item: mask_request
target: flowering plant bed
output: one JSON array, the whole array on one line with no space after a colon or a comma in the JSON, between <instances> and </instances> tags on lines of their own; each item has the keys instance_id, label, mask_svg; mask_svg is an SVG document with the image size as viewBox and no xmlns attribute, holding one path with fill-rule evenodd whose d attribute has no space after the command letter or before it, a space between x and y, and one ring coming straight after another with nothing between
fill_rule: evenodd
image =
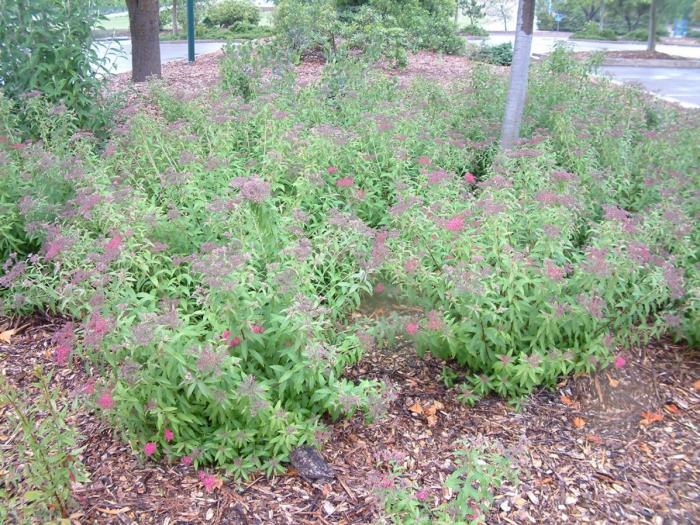
<instances>
[{"instance_id":1,"label":"flowering plant bed","mask_svg":"<svg viewBox=\"0 0 700 525\"><path fill-rule=\"evenodd\" d=\"M468 406L495 393L519 405L539 386L553 387L570 375L626 364L621 352L662 336L698 343L698 164L700 139L696 116L650 100L641 93L588 82L587 69L560 50L534 69L523 143L510 152L499 152L495 140L504 105L505 79L488 66L474 67L469 76L449 84L389 75L351 57L328 63L314 80L299 86L292 66L277 48L228 48L221 64L222 89L185 100L156 83L147 94L149 110L130 113L104 144L76 130L70 112L45 111L41 100L29 101L42 141L20 142L10 102L0 98L0 119L4 127L0 191L6 220L2 223L0 297L6 315L46 311L71 318L51 335L50 353L57 368L85 370L82 398L121 435L141 461L196 468L205 491L220 490L223 475L243 481L284 474L293 449L322 443L325 430L344 417L372 424L394 407L391 384L371 375L347 372L377 347L392 348L398 335L443 362L442 381ZM487 512L508 469L497 447L480 443L488 467L478 471L478 454L456 452L460 466L445 484L457 495L433 506L391 493L385 511L397 519L475 519ZM442 400L409 405L430 427L438 422ZM357 314L370 297L397 306L388 317ZM392 476L403 476L403 465L389 457Z\"/></svg>"}]
</instances>

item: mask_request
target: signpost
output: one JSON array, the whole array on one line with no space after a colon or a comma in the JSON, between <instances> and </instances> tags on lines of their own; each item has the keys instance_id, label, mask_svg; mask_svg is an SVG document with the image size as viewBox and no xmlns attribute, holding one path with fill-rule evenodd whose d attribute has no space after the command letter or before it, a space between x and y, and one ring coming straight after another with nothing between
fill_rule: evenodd
<instances>
[{"instance_id":1,"label":"signpost","mask_svg":"<svg viewBox=\"0 0 700 525\"><path fill-rule=\"evenodd\" d=\"M188 59L189 63L194 63L195 59L195 31L194 8L194 0L187 0L187 17L188 49Z\"/></svg>"}]
</instances>

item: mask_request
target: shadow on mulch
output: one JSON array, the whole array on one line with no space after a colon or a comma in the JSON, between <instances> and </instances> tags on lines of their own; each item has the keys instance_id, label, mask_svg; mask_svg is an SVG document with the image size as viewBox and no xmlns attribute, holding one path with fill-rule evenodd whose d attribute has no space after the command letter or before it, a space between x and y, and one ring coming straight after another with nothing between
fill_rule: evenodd
<instances>
[{"instance_id":1,"label":"shadow on mulch","mask_svg":"<svg viewBox=\"0 0 700 525\"><path fill-rule=\"evenodd\" d=\"M452 453L459 442L473 442L485 438L499 442L512 456L520 471L520 485L502 487L487 523L691 523L700 521L699 449L700 358L690 350L661 340L641 350L625 353L626 365L619 369L609 368L594 375L568 378L554 391L537 391L517 413L500 399L489 398L471 408L463 406L441 381L442 363L431 357L419 358L407 344L388 351L372 351L346 374L353 378L371 378L387 380L394 395L384 418L368 425L358 417L333 423L323 454L338 475L332 483L309 484L292 471L270 480L262 476L238 484L228 481L211 493L205 492L194 469L162 462L143 462L96 414L86 411L76 414L73 421L85 438L84 462L90 474L90 483L74 488L80 507L73 516L74 523L243 524L375 524L379 517L372 483L385 471L387 454L401 459L406 468L405 476L429 491L430 499L438 503L446 497L441 485L452 470ZM27 391L33 370L37 365L55 374L53 382L65 400L81 394L88 377L80 366L56 368L50 338L61 322L37 317L7 344L0 342L0 369L11 383ZM437 401L443 405L432 423L409 409L418 402L423 405ZM12 468L12 436L2 444L4 469ZM6 428L5 407L0 407L0 435L13 436ZM0 320L0 333L10 320Z\"/></svg>"}]
</instances>

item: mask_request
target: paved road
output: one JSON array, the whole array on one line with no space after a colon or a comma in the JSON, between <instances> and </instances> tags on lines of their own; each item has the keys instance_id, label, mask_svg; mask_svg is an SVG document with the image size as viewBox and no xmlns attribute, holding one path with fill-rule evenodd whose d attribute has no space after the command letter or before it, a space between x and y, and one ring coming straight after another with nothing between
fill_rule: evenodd
<instances>
[{"instance_id":1,"label":"paved road","mask_svg":"<svg viewBox=\"0 0 700 525\"><path fill-rule=\"evenodd\" d=\"M607 66L602 68L602 72L611 76L615 79L625 83L631 82L642 84L648 91L658 94L664 98L680 102L687 107L700 107L700 69L670 68L658 68Z\"/></svg>"},{"instance_id":2,"label":"paved road","mask_svg":"<svg viewBox=\"0 0 700 525\"><path fill-rule=\"evenodd\" d=\"M109 53L107 60L107 67L114 73L123 73L131 70L131 40L122 40L120 41L103 41L99 42L99 51L103 53L110 49L117 53ZM160 46L161 52L161 62L164 63L187 58L187 42L161 42ZM213 52L221 48L224 44L221 42L195 42L195 49L196 56L200 54Z\"/></svg>"},{"instance_id":3,"label":"paved road","mask_svg":"<svg viewBox=\"0 0 700 525\"><path fill-rule=\"evenodd\" d=\"M533 38L532 53L537 54L545 54L551 52L556 42L564 41L576 51L585 51L608 50L614 51L625 50L646 50L646 43L606 42L566 40L560 36L553 36L549 35L545 36L535 34ZM691 59L700 59L700 46L681 46L677 45L657 44L657 50L659 52ZM514 33L492 33L489 37L487 43L493 45L508 42L514 42Z\"/></svg>"}]
</instances>

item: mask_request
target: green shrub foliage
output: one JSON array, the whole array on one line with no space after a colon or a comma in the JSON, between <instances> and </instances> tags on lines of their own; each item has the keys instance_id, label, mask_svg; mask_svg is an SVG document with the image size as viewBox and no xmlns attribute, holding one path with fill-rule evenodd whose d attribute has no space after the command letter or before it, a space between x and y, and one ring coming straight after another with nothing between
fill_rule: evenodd
<instances>
[{"instance_id":1,"label":"green shrub foliage","mask_svg":"<svg viewBox=\"0 0 700 525\"><path fill-rule=\"evenodd\" d=\"M206 16L203 20L205 24L225 28L256 27L260 21L260 14L259 9L248 0L226 0L215 4L207 10Z\"/></svg>"},{"instance_id":2,"label":"green shrub foliage","mask_svg":"<svg viewBox=\"0 0 700 525\"><path fill-rule=\"evenodd\" d=\"M35 136L39 133L31 117L33 108L37 105L32 99L40 98L58 113L69 111L75 119L74 125L97 131L102 130L109 121L109 114L102 99L102 83L98 75L101 71L101 60L106 51L104 47L96 46L91 32L101 19L93 1L60 2L55 0L35 0L30 3L23 0L6 0L0 10L0 78L0 88L14 104L24 134Z\"/></svg>"},{"instance_id":3,"label":"green shrub foliage","mask_svg":"<svg viewBox=\"0 0 700 525\"><path fill-rule=\"evenodd\" d=\"M242 477L255 468L275 473L293 446L314 441L322 416L336 417L359 410L374 418L386 403L376 384L343 380L342 368L358 359L371 338L354 325L352 314L365 296L392 292L409 313L398 319L400 330L423 351L457 362L468 370L463 396L470 401L491 392L517 397L570 373L605 366L616 346L636 344L664 333L698 342L698 164L700 141L696 115L663 106L633 90L588 81L588 71L560 50L533 69L522 144L507 155L497 155L493 146L504 106L506 80L485 66L476 67L465 80L446 86L434 81L407 82L371 70L353 58L331 60L318 82L297 85L288 54L259 48L228 49L223 67L224 89L209 96L175 98L154 84L152 98L159 111L134 115L101 150L83 135L65 136L67 128L51 115L43 143L20 144L8 106L1 104L0 187L4 217L0 238L6 259L0 285L3 311L18 314L38 309L64 313L72 318L56 345L56 363L68 367L78 356L100 373L90 387L96 407L149 455L221 464Z\"/></svg>"}]
</instances>

